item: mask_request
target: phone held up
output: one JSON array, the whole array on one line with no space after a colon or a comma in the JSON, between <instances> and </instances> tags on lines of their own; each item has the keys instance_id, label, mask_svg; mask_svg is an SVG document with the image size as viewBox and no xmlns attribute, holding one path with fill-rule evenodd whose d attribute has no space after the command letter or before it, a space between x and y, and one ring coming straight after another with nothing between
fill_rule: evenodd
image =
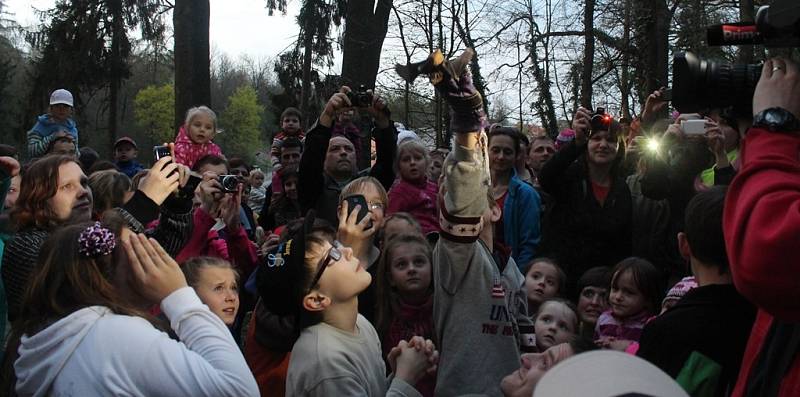
<instances>
[{"instance_id":1,"label":"phone held up","mask_svg":"<svg viewBox=\"0 0 800 397\"><path fill-rule=\"evenodd\" d=\"M356 222L360 222L364 217L369 215L369 208L366 200L364 196L359 194L360 195L353 195L346 197L345 201L347 202L348 206L348 216L353 212L356 206L360 206L359 211L357 215ZM369 229L373 226L371 220L366 228Z\"/></svg>"},{"instance_id":2,"label":"phone held up","mask_svg":"<svg viewBox=\"0 0 800 397\"><path fill-rule=\"evenodd\" d=\"M706 121L702 119L696 119L692 120L681 120L681 128L686 135L705 135L705 127Z\"/></svg>"}]
</instances>

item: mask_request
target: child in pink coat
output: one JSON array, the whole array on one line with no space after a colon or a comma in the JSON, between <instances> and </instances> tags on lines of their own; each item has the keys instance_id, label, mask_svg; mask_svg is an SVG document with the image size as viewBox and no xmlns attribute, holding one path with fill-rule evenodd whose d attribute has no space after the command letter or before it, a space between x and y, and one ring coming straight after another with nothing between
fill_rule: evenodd
<instances>
[{"instance_id":1,"label":"child in pink coat","mask_svg":"<svg viewBox=\"0 0 800 397\"><path fill-rule=\"evenodd\" d=\"M185 123L180 129L175 141L174 156L175 161L188 167L192 168L196 161L206 155L211 154L224 157L219 146L212 142L217 132L216 115L211 109L205 106L189 108L186 116Z\"/></svg>"},{"instance_id":2,"label":"child in pink coat","mask_svg":"<svg viewBox=\"0 0 800 397\"><path fill-rule=\"evenodd\" d=\"M405 141L399 145L396 163L396 167L400 177L391 188L388 193L388 206L386 212L387 216L397 212L408 212L418 221L424 234L439 231L439 215L436 203L436 199L438 192L438 185L427 177L428 168L430 160L428 151L419 140L414 139Z\"/></svg>"}]
</instances>

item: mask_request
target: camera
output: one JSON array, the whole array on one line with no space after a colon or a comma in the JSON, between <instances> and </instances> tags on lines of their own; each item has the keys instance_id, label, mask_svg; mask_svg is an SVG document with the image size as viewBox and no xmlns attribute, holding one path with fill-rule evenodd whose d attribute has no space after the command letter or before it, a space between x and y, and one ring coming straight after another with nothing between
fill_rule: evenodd
<instances>
[{"instance_id":1,"label":"camera","mask_svg":"<svg viewBox=\"0 0 800 397\"><path fill-rule=\"evenodd\" d=\"M598 131L609 131L613 120L613 117L609 114L605 112L605 108L601 107L598 107L591 117L590 121L591 129L590 133Z\"/></svg>"},{"instance_id":2,"label":"camera","mask_svg":"<svg viewBox=\"0 0 800 397\"><path fill-rule=\"evenodd\" d=\"M160 146L155 146L153 150L154 154L154 160L157 161L163 157L167 156L171 156L171 152L168 146L158 145Z\"/></svg>"},{"instance_id":3,"label":"camera","mask_svg":"<svg viewBox=\"0 0 800 397\"><path fill-rule=\"evenodd\" d=\"M237 191L239 184L243 183L244 179L238 175L218 175L218 181L220 184L224 193L232 193Z\"/></svg>"},{"instance_id":4,"label":"camera","mask_svg":"<svg viewBox=\"0 0 800 397\"><path fill-rule=\"evenodd\" d=\"M354 107L364 108L372 106L373 96L364 85L360 85L355 91L351 91L346 93L346 94L352 105Z\"/></svg>"},{"instance_id":5,"label":"camera","mask_svg":"<svg viewBox=\"0 0 800 397\"><path fill-rule=\"evenodd\" d=\"M672 104L681 113L694 113L713 108L733 107L735 114L749 114L752 110L752 98L761 74L762 64L735 64L702 59L689 52L676 53L673 60ZM771 6L762 6L757 12L754 24L738 23L715 25L707 28L708 43L713 46L762 44L768 47L800 47L800 8L793 2L797 0L775 0Z\"/></svg>"}]
</instances>

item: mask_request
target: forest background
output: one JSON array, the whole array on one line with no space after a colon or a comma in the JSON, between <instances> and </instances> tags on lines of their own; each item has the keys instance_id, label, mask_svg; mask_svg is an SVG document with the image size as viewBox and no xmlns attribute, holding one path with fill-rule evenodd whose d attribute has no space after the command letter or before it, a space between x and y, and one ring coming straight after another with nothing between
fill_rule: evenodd
<instances>
[{"instance_id":1,"label":"forest background","mask_svg":"<svg viewBox=\"0 0 800 397\"><path fill-rule=\"evenodd\" d=\"M239 156L262 165L283 108L294 105L304 111L306 127L315 120L326 100L342 84L371 87L388 100L394 118L435 146L448 146L450 138L446 107L424 78L410 85L396 75L393 64L421 60L438 47L448 56L458 55L467 46L477 50L471 66L477 89L483 93L490 121L518 127L525 132L555 134L568 125L577 106L604 107L616 117L630 118L639 113L647 94L669 83L672 54L689 50L702 56L729 62L757 63L767 55L763 47L707 47L704 26L731 21L752 21L757 7L770 1L738 0L473 0L263 0L263 12L276 18L293 19L297 33L286 48L273 55L228 55L225 48L211 48L209 38L210 0L55 0L52 8L36 11L36 23L20 23L0 0L0 133L0 141L24 149L25 136L38 115L46 111L49 92L59 87L73 91L81 146L90 146L109 159L114 140L122 136L132 136L140 145L140 161L151 161L150 146L172 140L187 108L205 103L218 113L221 133L216 140L228 156ZM268 36L287 35L272 26L240 26L247 34ZM793 56L788 49L769 52Z\"/></svg>"}]
</instances>

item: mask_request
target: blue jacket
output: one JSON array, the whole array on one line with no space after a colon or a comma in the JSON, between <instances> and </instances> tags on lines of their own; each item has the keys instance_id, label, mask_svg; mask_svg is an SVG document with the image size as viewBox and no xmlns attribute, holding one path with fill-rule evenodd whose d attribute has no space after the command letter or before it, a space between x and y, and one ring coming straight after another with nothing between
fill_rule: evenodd
<instances>
[{"instance_id":1,"label":"blue jacket","mask_svg":"<svg viewBox=\"0 0 800 397\"><path fill-rule=\"evenodd\" d=\"M509 183L508 194L503 207L503 228L505 241L512 248L512 256L524 275L530 261L535 257L541 236L540 225L541 199L535 189L521 180L512 169L512 176Z\"/></svg>"},{"instance_id":2,"label":"blue jacket","mask_svg":"<svg viewBox=\"0 0 800 397\"><path fill-rule=\"evenodd\" d=\"M78 131L75 123L73 119L69 118L62 123L57 122L52 119L49 114L39 115L36 123L31 130L43 137L49 136L60 131L66 131L71 135L75 142L77 148L78 140Z\"/></svg>"},{"instance_id":3,"label":"blue jacket","mask_svg":"<svg viewBox=\"0 0 800 397\"><path fill-rule=\"evenodd\" d=\"M144 166L135 160L130 160L125 162L119 161L115 162L115 165L119 168L120 172L125 173L128 177L132 178L139 172L145 169Z\"/></svg>"}]
</instances>

